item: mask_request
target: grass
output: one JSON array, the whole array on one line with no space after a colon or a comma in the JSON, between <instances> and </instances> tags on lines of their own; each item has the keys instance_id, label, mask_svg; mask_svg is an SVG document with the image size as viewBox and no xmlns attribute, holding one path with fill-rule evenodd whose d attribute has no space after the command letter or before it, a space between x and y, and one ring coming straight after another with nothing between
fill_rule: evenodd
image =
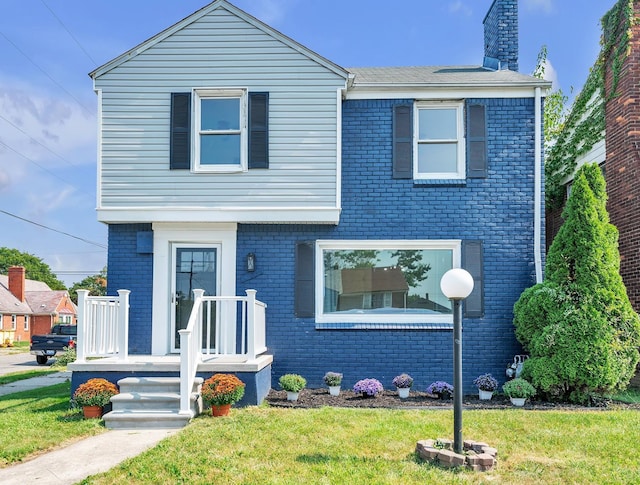
<instances>
[{"instance_id":1,"label":"grass","mask_svg":"<svg viewBox=\"0 0 640 485\"><path fill-rule=\"evenodd\" d=\"M18 462L30 456L56 447L66 442L74 441L81 437L97 434L105 430L101 420L83 420L81 411L69 411L70 393L70 382L29 391L15 393L0 397L0 457L0 468Z\"/></svg>"},{"instance_id":2,"label":"grass","mask_svg":"<svg viewBox=\"0 0 640 485\"><path fill-rule=\"evenodd\" d=\"M264 407L234 408L228 418L211 418L208 411L179 433L162 441L159 445L105 473L86 479L85 484L223 483L227 484L370 483L380 484L465 483L510 483L527 484L554 483L640 483L640 469L637 464L640 447L635 430L640 429L640 412L635 410L539 411L520 409L492 410L465 410L463 418L463 438L484 441L498 449L498 467L489 473L475 473L465 470L449 470L422 462L414 453L416 440L452 437L453 413L449 410L348 409L343 408L291 409ZM80 412L69 410L70 383L66 383L35 390L0 397L0 468L69 442L105 431L101 420L83 420Z\"/></svg>"},{"instance_id":3,"label":"grass","mask_svg":"<svg viewBox=\"0 0 640 485\"><path fill-rule=\"evenodd\" d=\"M487 442L499 450L499 463L495 471L476 473L465 470L449 470L421 462L414 453L415 443L421 439L451 436L453 419L451 411L325 408L317 409L285 409L262 406L232 410L231 417L214 419L207 415L200 416L181 432L163 441L156 447L103 474L84 480L86 484L174 483L205 484L296 484L300 483L329 484L373 483L377 484L470 483L640 483L640 470L636 463L640 449L635 432L640 425L640 414L636 411L538 411L516 410L466 411L464 415L464 437Z\"/></svg>"},{"instance_id":4,"label":"grass","mask_svg":"<svg viewBox=\"0 0 640 485\"><path fill-rule=\"evenodd\" d=\"M3 375L0 376L0 385L8 384L14 382L31 378L35 377L39 377L45 375L55 373L61 371L59 369L42 368L44 369L38 369L23 371L16 372Z\"/></svg>"},{"instance_id":5,"label":"grass","mask_svg":"<svg viewBox=\"0 0 640 485\"><path fill-rule=\"evenodd\" d=\"M629 388L622 392L617 394L612 397L615 401L618 401L631 404L640 403L640 389L636 388Z\"/></svg>"}]
</instances>

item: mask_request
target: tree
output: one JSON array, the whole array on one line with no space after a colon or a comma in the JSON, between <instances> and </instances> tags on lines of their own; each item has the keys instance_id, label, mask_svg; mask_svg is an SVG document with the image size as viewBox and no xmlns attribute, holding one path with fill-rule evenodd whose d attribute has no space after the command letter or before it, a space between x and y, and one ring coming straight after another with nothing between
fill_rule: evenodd
<instances>
[{"instance_id":1,"label":"tree","mask_svg":"<svg viewBox=\"0 0 640 485\"><path fill-rule=\"evenodd\" d=\"M544 128L544 151L548 153L564 128L566 113L566 105L568 98L560 88L547 94L545 98L543 118ZM547 65L547 46L543 45L538 55L536 68L533 73L533 76L540 79L544 79L545 70Z\"/></svg>"},{"instance_id":2,"label":"tree","mask_svg":"<svg viewBox=\"0 0 640 485\"><path fill-rule=\"evenodd\" d=\"M64 283L57 278L49 266L40 258L34 255L5 247L0 247L0 274L7 275L9 267L14 266L21 266L25 267L25 274L27 279L44 282L53 290L62 290L66 289Z\"/></svg>"},{"instance_id":3,"label":"tree","mask_svg":"<svg viewBox=\"0 0 640 485\"><path fill-rule=\"evenodd\" d=\"M618 232L610 223L606 207L606 193L604 179L597 164L586 164L577 173L563 215L565 221L549 250L545 281L524 291L514 308L516 336L530 355L524 366L523 373L547 398L583 402L593 395L625 389L634 373L639 359L638 347L640 343L640 319L630 304L619 270L620 258L617 246Z\"/></svg>"},{"instance_id":4,"label":"tree","mask_svg":"<svg viewBox=\"0 0 640 485\"><path fill-rule=\"evenodd\" d=\"M81 281L73 284L69 291L70 298L76 305L78 302L78 298L77 291L82 289L89 290L91 296L105 296L107 288L107 267L104 267L99 274L86 277Z\"/></svg>"}]
</instances>

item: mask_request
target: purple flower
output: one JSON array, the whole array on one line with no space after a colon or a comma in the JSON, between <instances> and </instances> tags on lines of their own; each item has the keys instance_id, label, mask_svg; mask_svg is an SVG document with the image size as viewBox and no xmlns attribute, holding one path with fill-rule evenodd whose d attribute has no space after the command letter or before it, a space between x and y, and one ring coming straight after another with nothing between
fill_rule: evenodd
<instances>
[{"instance_id":1,"label":"purple flower","mask_svg":"<svg viewBox=\"0 0 640 485\"><path fill-rule=\"evenodd\" d=\"M491 392L496 390L498 386L498 381L489 373L478 376L472 383L479 389L485 391L489 391Z\"/></svg>"},{"instance_id":2,"label":"purple flower","mask_svg":"<svg viewBox=\"0 0 640 485\"><path fill-rule=\"evenodd\" d=\"M454 388L449 383L442 381L437 381L430 384L427 389L426 392L430 394L434 394L439 395L443 398L448 398L452 397Z\"/></svg>"},{"instance_id":3,"label":"purple flower","mask_svg":"<svg viewBox=\"0 0 640 485\"><path fill-rule=\"evenodd\" d=\"M356 383L353 388L353 392L357 394L362 394L366 396L375 396L383 392L383 387L381 383L376 379L368 378L369 379L364 379L357 382Z\"/></svg>"},{"instance_id":4,"label":"purple flower","mask_svg":"<svg viewBox=\"0 0 640 485\"><path fill-rule=\"evenodd\" d=\"M395 377L392 382L393 385L398 388L411 388L413 384L413 378L409 375L405 373L404 373Z\"/></svg>"}]
</instances>

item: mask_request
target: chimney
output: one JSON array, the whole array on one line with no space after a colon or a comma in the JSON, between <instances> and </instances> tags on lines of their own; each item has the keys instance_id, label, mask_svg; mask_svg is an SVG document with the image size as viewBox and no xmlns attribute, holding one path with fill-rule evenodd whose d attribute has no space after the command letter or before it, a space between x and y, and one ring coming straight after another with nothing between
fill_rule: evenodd
<instances>
[{"instance_id":1,"label":"chimney","mask_svg":"<svg viewBox=\"0 0 640 485\"><path fill-rule=\"evenodd\" d=\"M25 300L25 268L21 266L13 266L8 268L8 282L9 290L19 301L24 302Z\"/></svg>"},{"instance_id":2,"label":"chimney","mask_svg":"<svg viewBox=\"0 0 640 485\"><path fill-rule=\"evenodd\" d=\"M483 67L495 70L508 69L514 71L518 71L518 0L494 0L483 22L484 28L484 56Z\"/></svg>"}]
</instances>

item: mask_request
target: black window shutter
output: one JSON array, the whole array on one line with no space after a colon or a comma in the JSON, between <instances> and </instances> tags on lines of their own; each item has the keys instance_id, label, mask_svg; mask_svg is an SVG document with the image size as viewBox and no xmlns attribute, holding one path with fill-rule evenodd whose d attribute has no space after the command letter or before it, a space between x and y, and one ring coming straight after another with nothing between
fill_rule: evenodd
<instances>
[{"instance_id":1,"label":"black window shutter","mask_svg":"<svg viewBox=\"0 0 640 485\"><path fill-rule=\"evenodd\" d=\"M314 270L315 264L315 259L314 254L316 245L312 242L299 242L296 244L295 279L295 288L294 292L295 298L295 316L302 318L315 316L315 274Z\"/></svg>"},{"instance_id":2,"label":"black window shutter","mask_svg":"<svg viewBox=\"0 0 640 485\"><path fill-rule=\"evenodd\" d=\"M393 179L411 179L413 176L412 164L413 148L413 136L412 113L413 109L411 105L395 105L393 108L393 124L392 128L393 144Z\"/></svg>"},{"instance_id":3,"label":"black window shutter","mask_svg":"<svg viewBox=\"0 0 640 485\"><path fill-rule=\"evenodd\" d=\"M268 150L268 103L269 97L268 93L250 93L248 104L248 136L249 140L248 145L248 169L262 168L265 169L269 167Z\"/></svg>"},{"instance_id":4,"label":"black window shutter","mask_svg":"<svg viewBox=\"0 0 640 485\"><path fill-rule=\"evenodd\" d=\"M486 123L486 111L484 105L475 104L467 106L467 167L468 165L467 177L472 178L487 178L487 146Z\"/></svg>"},{"instance_id":5,"label":"black window shutter","mask_svg":"<svg viewBox=\"0 0 640 485\"><path fill-rule=\"evenodd\" d=\"M474 288L471 294L464 301L464 317L471 318L480 318L484 316L484 299L483 276L483 245L481 240L466 240L462 242L462 267L472 275L474 282Z\"/></svg>"},{"instance_id":6,"label":"black window shutter","mask_svg":"<svg viewBox=\"0 0 640 485\"><path fill-rule=\"evenodd\" d=\"M191 120L191 93L171 93L171 118L170 125L171 129L170 140L170 169L190 169L190 160Z\"/></svg>"}]
</instances>

